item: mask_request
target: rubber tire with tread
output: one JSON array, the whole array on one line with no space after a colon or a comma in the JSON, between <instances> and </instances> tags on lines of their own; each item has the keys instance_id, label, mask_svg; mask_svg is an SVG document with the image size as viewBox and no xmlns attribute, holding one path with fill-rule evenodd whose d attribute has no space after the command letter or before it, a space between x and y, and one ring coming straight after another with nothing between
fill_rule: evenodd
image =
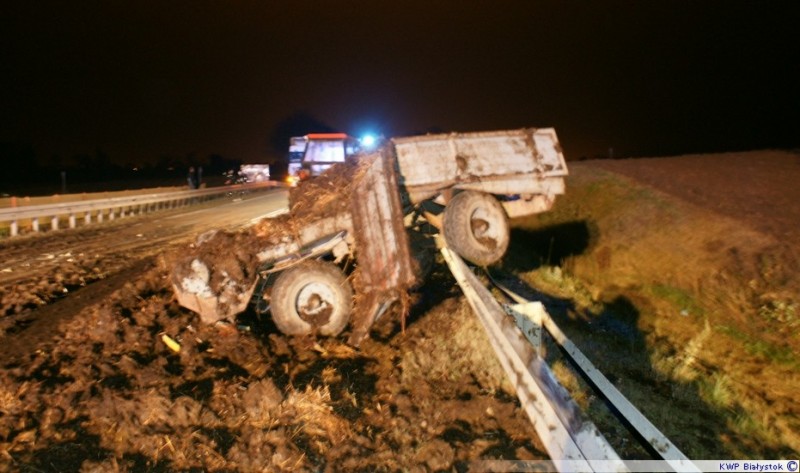
<instances>
[{"instance_id":1,"label":"rubber tire with tread","mask_svg":"<svg viewBox=\"0 0 800 473\"><path fill-rule=\"evenodd\" d=\"M288 335L303 335L317 333L327 336L336 336L345 328L349 320L353 304L353 293L351 285L340 269L334 264L316 260L309 260L288 269L279 274L271 290L270 303L273 321L281 332ZM325 324L316 326L304 319L298 311L298 301L304 290L308 291L311 284L318 284L333 300L325 301L332 306L333 310Z\"/></svg>"},{"instance_id":2,"label":"rubber tire with tread","mask_svg":"<svg viewBox=\"0 0 800 473\"><path fill-rule=\"evenodd\" d=\"M448 246L461 256L476 265L487 266L499 261L506 253L510 238L508 219L504 209L495 197L489 194L472 191L462 191L454 196L445 208L443 223L443 233Z\"/></svg>"}]
</instances>

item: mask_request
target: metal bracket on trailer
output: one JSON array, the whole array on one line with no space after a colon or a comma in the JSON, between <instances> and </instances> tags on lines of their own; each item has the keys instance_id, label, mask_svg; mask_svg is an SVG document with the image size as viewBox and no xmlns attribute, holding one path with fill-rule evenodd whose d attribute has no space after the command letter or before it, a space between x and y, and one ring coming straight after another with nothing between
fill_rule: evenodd
<instances>
[{"instance_id":1,"label":"metal bracket on trailer","mask_svg":"<svg viewBox=\"0 0 800 473\"><path fill-rule=\"evenodd\" d=\"M321 239L311 243L301 248L296 249L287 255L275 261L270 261L262 264L259 272L265 275L270 273L283 271L306 260L319 257L328 253L333 252L340 245L345 244L347 233L346 231L341 231L333 235Z\"/></svg>"},{"instance_id":2,"label":"metal bracket on trailer","mask_svg":"<svg viewBox=\"0 0 800 473\"><path fill-rule=\"evenodd\" d=\"M590 380L639 432L675 471L701 471L633 406L591 363L557 326L541 303L528 301L514 294L517 304L503 307L465 264L461 258L440 241L442 254L473 310L481 322L495 351L536 431L544 445L556 469L560 471L606 471L625 472L630 470L593 423L583 417L578 407L540 356L542 330L546 329L576 362Z\"/></svg>"}]
</instances>

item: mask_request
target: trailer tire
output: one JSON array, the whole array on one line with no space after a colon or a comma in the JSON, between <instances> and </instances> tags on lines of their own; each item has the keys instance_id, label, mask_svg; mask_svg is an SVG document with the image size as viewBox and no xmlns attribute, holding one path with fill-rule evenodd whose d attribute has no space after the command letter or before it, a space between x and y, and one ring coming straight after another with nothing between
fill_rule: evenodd
<instances>
[{"instance_id":1,"label":"trailer tire","mask_svg":"<svg viewBox=\"0 0 800 473\"><path fill-rule=\"evenodd\" d=\"M314 260L310 260L281 272L271 290L270 303L273 321L281 332L288 335L303 335L317 333L327 336L336 336L343 330L349 321L353 303L353 293L351 285L340 269L332 263Z\"/></svg>"},{"instance_id":2,"label":"trailer tire","mask_svg":"<svg viewBox=\"0 0 800 473\"><path fill-rule=\"evenodd\" d=\"M508 219L504 209L495 197L489 194L472 191L462 191L454 196L445 209L443 220L443 231L446 242L455 252L474 264L488 266L500 260L507 250L510 238Z\"/></svg>"}]
</instances>

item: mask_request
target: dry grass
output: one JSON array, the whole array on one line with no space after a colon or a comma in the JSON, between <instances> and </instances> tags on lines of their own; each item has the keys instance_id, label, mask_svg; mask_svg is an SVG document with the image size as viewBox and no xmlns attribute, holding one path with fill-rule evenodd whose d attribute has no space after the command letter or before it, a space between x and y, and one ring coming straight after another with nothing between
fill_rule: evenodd
<instances>
[{"instance_id":1,"label":"dry grass","mask_svg":"<svg viewBox=\"0 0 800 473\"><path fill-rule=\"evenodd\" d=\"M735 393L732 391L730 379L727 375L717 373L703 380L700 384L701 393L706 400L713 406L719 409L730 409L734 404Z\"/></svg>"},{"instance_id":2,"label":"dry grass","mask_svg":"<svg viewBox=\"0 0 800 473\"><path fill-rule=\"evenodd\" d=\"M562 360L556 360L551 367L554 375L559 382L571 395L573 399L580 408L585 411L589 409L592 401L592 395L585 385L583 385L577 375L572 368Z\"/></svg>"},{"instance_id":3,"label":"dry grass","mask_svg":"<svg viewBox=\"0 0 800 473\"><path fill-rule=\"evenodd\" d=\"M20 394L12 391L8 389L8 385L3 379L4 383L0 383L0 414L6 415L14 413L21 407ZM23 385L23 387L27 386L27 383Z\"/></svg>"},{"instance_id":4,"label":"dry grass","mask_svg":"<svg viewBox=\"0 0 800 473\"><path fill-rule=\"evenodd\" d=\"M648 356L644 357L639 370L674 384L674 394L685 397L686 403L710 410L734 432L718 437L729 450L750 457L772 451L800 450L800 436L790 418L800 416L794 395L800 387L800 375L798 299L800 280L793 271L795 250L734 220L678 200L614 174L589 167L572 166L567 195L561 197L552 211L530 219L515 222L516 227L539 232L567 223L581 222L589 231L589 240L584 247L552 262L549 249L538 249L538 261L555 265L522 270L522 277L550 295L568 299L575 305L574 313L589 320L599 315L608 302L621 296L632 302L637 312L635 324L647 346ZM597 344L597 357L608 359L610 347L602 351L602 344ZM621 360L608 363L624 371L628 369ZM561 233L549 237L557 247ZM587 332L585 339L590 342L593 336ZM669 423L669 412L662 416Z\"/></svg>"},{"instance_id":5,"label":"dry grass","mask_svg":"<svg viewBox=\"0 0 800 473\"><path fill-rule=\"evenodd\" d=\"M416 379L425 379L433 383L443 380L470 382L474 380L480 387L488 392L504 391L513 396L515 391L507 379L482 326L464 299L460 299L456 307L440 306L433 310L449 311L447 318L450 322L450 336L445 344L440 343L437 339L424 337L420 338L416 349L404 353L400 363L402 370L402 383L411 383Z\"/></svg>"},{"instance_id":6,"label":"dry grass","mask_svg":"<svg viewBox=\"0 0 800 473\"><path fill-rule=\"evenodd\" d=\"M349 422L334 413L330 392L328 386L314 388L307 386L305 390L301 391L292 390L280 407L280 417L282 421L292 426L295 430L315 439L315 444L322 453L331 445L336 445L348 439L352 434Z\"/></svg>"}]
</instances>

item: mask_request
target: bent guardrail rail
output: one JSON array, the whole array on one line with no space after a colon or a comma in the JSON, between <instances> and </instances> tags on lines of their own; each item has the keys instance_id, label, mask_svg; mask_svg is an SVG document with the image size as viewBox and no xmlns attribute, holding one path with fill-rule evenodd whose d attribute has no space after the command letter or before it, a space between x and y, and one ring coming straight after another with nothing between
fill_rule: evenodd
<instances>
[{"instance_id":1,"label":"bent guardrail rail","mask_svg":"<svg viewBox=\"0 0 800 473\"><path fill-rule=\"evenodd\" d=\"M504 287L497 286L516 301L515 305L501 305L462 260L439 239L437 243L451 272L485 330L498 358L516 392L521 404L551 459L551 465L556 471L585 472L674 471L699 472L698 467L643 415L588 359L563 333L546 311L542 303L528 301ZM540 354L541 338L544 332L549 333L578 367L581 374L591 381L603 398L611 404L666 465L667 469L649 470L633 469L620 457L593 423L584 416L566 389L562 387ZM513 462L488 460L475 462L470 466L477 471L542 471L533 469L516 469Z\"/></svg>"},{"instance_id":2,"label":"bent guardrail rail","mask_svg":"<svg viewBox=\"0 0 800 473\"><path fill-rule=\"evenodd\" d=\"M41 230L41 221L46 220L49 224L49 228L55 230L60 228L62 219L66 219L68 228L75 228L79 217L83 218L83 223L102 222L163 209L170 209L198 203L236 193L282 187L281 183L273 181L241 184L209 188L159 193L52 204L24 206L0 209L0 226L9 226L8 236L17 236L24 221L34 233Z\"/></svg>"}]
</instances>

